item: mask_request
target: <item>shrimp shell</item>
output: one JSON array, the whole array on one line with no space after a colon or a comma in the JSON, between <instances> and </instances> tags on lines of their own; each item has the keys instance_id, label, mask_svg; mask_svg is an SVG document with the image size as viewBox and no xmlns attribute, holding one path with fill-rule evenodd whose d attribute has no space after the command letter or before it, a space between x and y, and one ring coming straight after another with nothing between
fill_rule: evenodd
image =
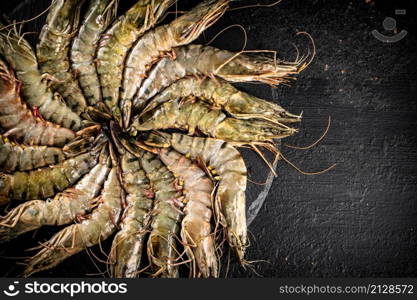
<instances>
[{"instance_id":1,"label":"shrimp shell","mask_svg":"<svg viewBox=\"0 0 417 300\"><path fill-rule=\"evenodd\" d=\"M4 63L0 59L0 126L7 131L4 135L10 137L20 140L25 144L32 145L62 146L75 137L75 132L66 128L62 128L57 125L42 120L34 116L32 112L21 99L19 93L20 89L20 85L13 75L11 70L8 70Z\"/></svg>"},{"instance_id":2,"label":"shrimp shell","mask_svg":"<svg viewBox=\"0 0 417 300\"><path fill-rule=\"evenodd\" d=\"M37 48L37 57L42 72L48 76L52 77L50 82L53 89L60 93L70 108L78 114L82 113L87 106L85 98L71 69L69 56L70 44L72 38L77 29L79 20L80 10L83 0L56 0L51 6L46 22L41 31Z\"/></svg>"},{"instance_id":3,"label":"shrimp shell","mask_svg":"<svg viewBox=\"0 0 417 300\"><path fill-rule=\"evenodd\" d=\"M138 276L138 272L140 265L145 238L149 229L151 213L153 205L153 193L151 189L150 183L141 165L139 158L127 152L122 156L121 163L123 186L126 192L126 199L127 207L123 214L120 226L121 228L114 238L110 255L110 261L114 262L111 268L112 273L112 277L121 278L133 278Z\"/></svg>"},{"instance_id":4,"label":"shrimp shell","mask_svg":"<svg viewBox=\"0 0 417 300\"><path fill-rule=\"evenodd\" d=\"M81 129L83 125L80 117L75 113L61 101L60 96L52 94L39 71L37 59L28 42L17 34L16 28L7 30L5 29L0 30L0 54L2 54L12 68L16 71L16 75L18 79L22 84L22 91L26 102L33 108L38 109L42 117L52 122L73 130L77 130Z\"/></svg>"},{"instance_id":5,"label":"shrimp shell","mask_svg":"<svg viewBox=\"0 0 417 300\"><path fill-rule=\"evenodd\" d=\"M166 102L153 111L143 116L144 121L142 123L140 118L134 118L131 131L133 135L137 131L155 130L172 128L176 129L187 130L190 135L193 135L196 131L212 137L240 144L248 144L256 142L262 142L273 143L273 139L283 138L292 135L296 130L289 127L260 120L241 120L226 116L222 111L213 109L202 101L186 100L183 103L178 99Z\"/></svg>"},{"instance_id":6,"label":"shrimp shell","mask_svg":"<svg viewBox=\"0 0 417 300\"><path fill-rule=\"evenodd\" d=\"M0 174L0 204L8 203L11 200L22 200L45 199L52 196L57 192L62 191L76 182L81 176L85 174L93 167L97 164L97 153L90 152L66 160L57 165L43 168L28 172L16 172L12 174Z\"/></svg>"},{"instance_id":7,"label":"shrimp shell","mask_svg":"<svg viewBox=\"0 0 417 300\"><path fill-rule=\"evenodd\" d=\"M127 11L123 16L119 17L105 33L99 43L97 55L97 70L101 87L103 100L116 119L121 125L121 114L118 106L119 94L119 89L121 85L125 58L129 50L133 44L145 31L154 26L159 19L164 13L176 0L139 0L136 4Z\"/></svg>"},{"instance_id":8,"label":"shrimp shell","mask_svg":"<svg viewBox=\"0 0 417 300\"><path fill-rule=\"evenodd\" d=\"M52 237L38 253L28 260L27 266L23 273L24 278L37 272L52 268L67 258L87 248L98 244L108 238L116 229L122 209L122 203L123 191L118 178L117 167L113 167L110 172L108 177L104 184L104 188L99 200L100 203L97 209L94 210L91 215L80 223L66 227Z\"/></svg>"},{"instance_id":9,"label":"shrimp shell","mask_svg":"<svg viewBox=\"0 0 417 300\"><path fill-rule=\"evenodd\" d=\"M142 166L151 183L152 188L155 192L155 202L152 214L151 231L147 244L147 253L150 261L155 272L154 276L160 275L162 277L166 277L173 278L178 277L178 267L175 265L179 252L176 248L176 237L178 233L182 213L180 209L176 204L180 198L182 193L176 188L175 183L176 180L172 173L167 169L157 156L149 152L145 152L142 156Z\"/></svg>"},{"instance_id":10,"label":"shrimp shell","mask_svg":"<svg viewBox=\"0 0 417 300\"><path fill-rule=\"evenodd\" d=\"M158 133L158 135L152 134L148 139L148 144L154 146L171 147L180 153L194 160L201 160L206 164L208 169L212 169L214 173L219 181L215 198L215 211L220 224L224 226L226 233L226 237L231 248L235 250L237 256L240 262L244 262L245 249L247 245L247 229L246 224L245 193L247 182L247 172L244 160L238 151L230 144L220 140L208 138L192 137L177 133L170 134L164 133Z\"/></svg>"},{"instance_id":11,"label":"shrimp shell","mask_svg":"<svg viewBox=\"0 0 417 300\"><path fill-rule=\"evenodd\" d=\"M11 142L6 138L0 137L0 169L5 172L10 173L17 171L27 171L47 166L53 164L57 164L64 160L66 157L62 149L56 147L36 146L22 146Z\"/></svg>"},{"instance_id":12,"label":"shrimp shell","mask_svg":"<svg viewBox=\"0 0 417 300\"><path fill-rule=\"evenodd\" d=\"M108 26L114 17L117 9L117 1L113 0L92 0L88 9L82 25L81 25L77 36L73 42L70 54L71 54L72 69L76 72L80 86L85 96L88 105L95 105L101 101L101 93L99 80L94 60L96 52L96 46L100 38L101 34Z\"/></svg>"},{"instance_id":13,"label":"shrimp shell","mask_svg":"<svg viewBox=\"0 0 417 300\"><path fill-rule=\"evenodd\" d=\"M50 226L67 224L75 220L76 218L84 215L94 207L94 199L99 193L105 180L109 173L110 169L108 157L108 153L104 150L100 156L100 162L73 187L67 189L63 192L56 195L53 200L48 201L38 200L29 201L18 206L12 210L5 216L0 219L0 242L7 241L29 231L37 229L43 226Z\"/></svg>"},{"instance_id":14,"label":"shrimp shell","mask_svg":"<svg viewBox=\"0 0 417 300\"><path fill-rule=\"evenodd\" d=\"M136 110L140 109L146 101L176 81L188 75L198 75L207 76L213 78L217 76L231 82L258 82L276 85L287 81L291 75L297 74L304 69L305 65L303 61L294 63L283 61L276 61L273 57L269 57L262 55L253 55L236 53L207 46L190 44L186 46L179 47L174 49L176 59L172 60L167 58L162 59L150 72L148 77L143 83L136 96L133 105Z\"/></svg>"},{"instance_id":15,"label":"shrimp shell","mask_svg":"<svg viewBox=\"0 0 417 300\"><path fill-rule=\"evenodd\" d=\"M214 235L211 228L212 206L212 199L211 194L213 190L213 183L203 170L190 160L175 151L166 149L162 149L159 153L160 158L168 168L172 172L183 181L184 187L184 193L186 204L183 211L185 215L182 221L181 228L181 237L187 251L188 255L197 266L197 273L201 273L202 276L206 278L211 276L218 277L218 267L215 247L214 242ZM193 278L197 275L193 273ZM196 269L193 266L192 270Z\"/></svg>"},{"instance_id":16,"label":"shrimp shell","mask_svg":"<svg viewBox=\"0 0 417 300\"><path fill-rule=\"evenodd\" d=\"M166 53L172 50L172 48L188 44L193 41L208 27L215 23L224 13L228 7L229 0L205 0L190 11L177 18L169 24L161 26L148 32L141 38L136 43L131 50L126 60L120 97L121 99L121 106L124 117L124 124L126 128L129 122L131 102L146 75L147 71L153 63L157 61Z\"/></svg>"},{"instance_id":17,"label":"shrimp shell","mask_svg":"<svg viewBox=\"0 0 417 300\"><path fill-rule=\"evenodd\" d=\"M212 106L224 109L227 113L236 118L241 119L261 119L276 123L286 123L299 122L301 117L290 113L280 106L274 103L269 102L249 94L238 90L231 84L219 78L215 79L208 78L200 79L193 76L181 79L176 82L151 99L147 106L141 113L141 115L172 99L183 98L194 96L211 104Z\"/></svg>"}]
</instances>

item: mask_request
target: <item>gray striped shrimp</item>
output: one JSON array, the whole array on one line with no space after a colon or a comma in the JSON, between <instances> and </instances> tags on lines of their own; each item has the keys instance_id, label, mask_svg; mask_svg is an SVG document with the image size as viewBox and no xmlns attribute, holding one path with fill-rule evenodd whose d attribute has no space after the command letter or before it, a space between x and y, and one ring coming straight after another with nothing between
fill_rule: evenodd
<instances>
[{"instance_id":1,"label":"gray striped shrimp","mask_svg":"<svg viewBox=\"0 0 417 300\"><path fill-rule=\"evenodd\" d=\"M210 104L213 108L222 109L232 116L239 119L262 119L271 122L281 124L297 122L301 121L301 116L291 114L279 105L264 100L239 90L229 83L219 78L215 79L207 78L200 79L194 76L190 76L179 80L151 99L146 107L140 114L141 115L172 99L183 98L194 96Z\"/></svg>"},{"instance_id":2,"label":"gray striped shrimp","mask_svg":"<svg viewBox=\"0 0 417 300\"><path fill-rule=\"evenodd\" d=\"M52 123L43 120L38 117L28 108L21 98L19 92L21 86L14 76L11 70L8 69L4 63L0 59L0 125L5 131L4 136L13 138L27 145L37 145L62 146L75 137L75 132L69 129L61 127Z\"/></svg>"},{"instance_id":3,"label":"gray striped shrimp","mask_svg":"<svg viewBox=\"0 0 417 300\"><path fill-rule=\"evenodd\" d=\"M81 114L87 106L85 98L71 69L69 56L70 44L72 38L78 27L81 5L84 0L56 0L51 5L46 22L41 31L37 48L37 56L40 68L46 78L50 80L51 87L60 94L71 109L78 114Z\"/></svg>"},{"instance_id":4,"label":"gray striped shrimp","mask_svg":"<svg viewBox=\"0 0 417 300\"><path fill-rule=\"evenodd\" d=\"M287 82L291 76L299 73L305 68L306 64L302 58L300 61L292 62L280 61L266 55L241 53L236 53L207 46L190 44L186 46L179 47L174 49L176 59L172 60L168 58L163 59L149 72L149 76L144 81L135 98L133 107L137 110L143 108L143 105L152 97L176 81L188 75L196 75L207 76L212 78L219 77L230 82L257 82L269 84L275 86L279 84Z\"/></svg>"},{"instance_id":5,"label":"gray striped shrimp","mask_svg":"<svg viewBox=\"0 0 417 300\"><path fill-rule=\"evenodd\" d=\"M101 87L103 101L107 106L117 121L121 124L121 114L118 106L119 94L119 89L121 85L125 58L133 44L145 31L154 26L164 13L176 0L139 0L136 4L129 9L123 16L119 17L105 33L99 42L97 53L97 70Z\"/></svg>"},{"instance_id":6,"label":"gray striped shrimp","mask_svg":"<svg viewBox=\"0 0 417 300\"><path fill-rule=\"evenodd\" d=\"M140 159L127 151L121 158L122 184L126 193L126 199L127 207L125 208L120 226L121 228L114 238L110 255L112 277L121 278L133 278L138 276L145 239L149 230L152 210L154 193L151 188L150 182L145 173L141 165Z\"/></svg>"},{"instance_id":7,"label":"gray striped shrimp","mask_svg":"<svg viewBox=\"0 0 417 300\"><path fill-rule=\"evenodd\" d=\"M106 29L115 16L117 8L117 0L92 0L86 13L86 15L77 35L74 39L70 52L71 66L77 75L78 81L87 101L87 104L92 106L101 101L101 93L99 80L94 60L96 53L96 48L102 32Z\"/></svg>"},{"instance_id":8,"label":"gray striped shrimp","mask_svg":"<svg viewBox=\"0 0 417 300\"><path fill-rule=\"evenodd\" d=\"M200 160L206 164L207 168L215 175L214 178L218 181L218 185L215 200L215 210L219 223L223 225L229 245L235 252L240 262L245 263L244 259L245 249L247 245L247 235L245 201L245 193L247 182L247 170L243 159L238 150L228 143L221 140L208 138L194 137L176 133L171 134L158 132L151 134L146 142L149 146L171 147L180 153L194 160Z\"/></svg>"},{"instance_id":9,"label":"gray striped shrimp","mask_svg":"<svg viewBox=\"0 0 417 300\"><path fill-rule=\"evenodd\" d=\"M47 120L73 130L78 130L82 128L82 123L81 118L68 107L61 99L59 95L54 94L50 91L39 70L36 56L28 42L16 33L16 28L4 29L0 29L0 54L2 54L10 66L15 70L17 79L22 83L21 89L26 102L34 109L38 110L41 116Z\"/></svg>"},{"instance_id":10,"label":"gray striped shrimp","mask_svg":"<svg viewBox=\"0 0 417 300\"><path fill-rule=\"evenodd\" d=\"M49 269L57 265L69 257L87 248L98 244L108 238L116 229L122 209L123 193L118 174L117 167L114 164L106 180L101 194L97 200L98 206L92 213L79 223L66 227L53 236L50 240L46 242L40 251L28 260L26 268L22 276L26 277L38 272Z\"/></svg>"},{"instance_id":11,"label":"gray striped shrimp","mask_svg":"<svg viewBox=\"0 0 417 300\"><path fill-rule=\"evenodd\" d=\"M12 210L5 216L0 219L0 242L8 241L26 232L34 230L44 226L64 225L80 218L90 211L97 205L95 197L97 197L110 171L110 162L107 149L105 147L100 155L99 163L73 187L67 189L63 192L58 194L51 200L35 200L26 202L18 206Z\"/></svg>"},{"instance_id":12,"label":"gray striped shrimp","mask_svg":"<svg viewBox=\"0 0 417 300\"><path fill-rule=\"evenodd\" d=\"M41 146L25 146L19 145L10 141L6 138L0 136L0 169L8 174L17 171L28 171L39 168L54 164L58 164L66 158L66 156L61 148Z\"/></svg>"},{"instance_id":13,"label":"gray striped shrimp","mask_svg":"<svg viewBox=\"0 0 417 300\"><path fill-rule=\"evenodd\" d=\"M153 111L147 113L141 118L135 117L132 122L131 131L133 135L140 131L156 130L172 128L188 131L188 134L192 135L196 132L200 132L211 137L239 144L267 143L272 144L274 143L273 139L280 139L294 134L296 130L285 125L268 122L261 120L241 120L228 116L220 110L214 110L207 104L202 101L191 99L187 99L183 101L179 99L175 99L164 103Z\"/></svg>"},{"instance_id":14,"label":"gray striped shrimp","mask_svg":"<svg viewBox=\"0 0 417 300\"><path fill-rule=\"evenodd\" d=\"M28 172L17 172L10 174L0 173L0 205L9 203L12 200L22 200L24 201L36 199L45 199L52 196L57 192L60 192L72 185L82 176L90 171L97 163L97 152L92 151L87 153L65 160L59 164L42 168Z\"/></svg>"},{"instance_id":15,"label":"gray striped shrimp","mask_svg":"<svg viewBox=\"0 0 417 300\"><path fill-rule=\"evenodd\" d=\"M175 151L167 149L162 149L159 153L159 157L163 161L170 171L174 173L176 177L180 179L184 187L183 193L185 198L184 216L181 226L181 238L188 255L193 264L192 271L193 278L199 275L206 278L211 276L218 277L218 266L214 241L214 234L211 227L212 209L212 200L213 184L211 180L205 173L205 172L189 159Z\"/></svg>"},{"instance_id":16,"label":"gray striped shrimp","mask_svg":"<svg viewBox=\"0 0 417 300\"><path fill-rule=\"evenodd\" d=\"M215 23L224 13L227 10L230 0L205 0L190 11L177 18L169 24L158 27L148 32L138 40L131 50L126 60L123 78L122 90L120 95L124 126L127 127L130 119L130 111L133 98L143 79L153 63L159 60L165 54L169 52L175 47L191 43L208 27Z\"/></svg>"}]
</instances>

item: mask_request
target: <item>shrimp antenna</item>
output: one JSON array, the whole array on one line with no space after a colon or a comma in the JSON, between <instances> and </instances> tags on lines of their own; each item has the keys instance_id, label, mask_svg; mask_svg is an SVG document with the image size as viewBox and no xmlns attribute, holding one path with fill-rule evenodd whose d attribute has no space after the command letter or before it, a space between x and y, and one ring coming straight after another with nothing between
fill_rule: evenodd
<instances>
[{"instance_id":1,"label":"shrimp antenna","mask_svg":"<svg viewBox=\"0 0 417 300\"><path fill-rule=\"evenodd\" d=\"M238 7L230 9L229 10L229 11L233 11L243 9L250 8L267 7L272 7L279 4L283 0L279 0L269 4L261 4L259 3L251 5L241 6L243 7ZM235 1L237 0L233 0L231 1Z\"/></svg>"},{"instance_id":2,"label":"shrimp antenna","mask_svg":"<svg viewBox=\"0 0 417 300\"><path fill-rule=\"evenodd\" d=\"M292 167L300 173L304 175L310 176L314 175L318 175L326 173L336 167L337 164L335 163L330 166L327 168L321 171L315 172L306 172L302 170L297 166L282 155L282 152L280 155L283 160Z\"/></svg>"},{"instance_id":3,"label":"shrimp antenna","mask_svg":"<svg viewBox=\"0 0 417 300\"><path fill-rule=\"evenodd\" d=\"M327 134L330 128L331 122L331 116L329 116L328 120L328 124L324 132L316 141L311 144L307 146L302 147L298 146L288 145L290 144L284 144L284 146L289 147L287 148L302 150L307 150L315 146L323 140Z\"/></svg>"}]
</instances>

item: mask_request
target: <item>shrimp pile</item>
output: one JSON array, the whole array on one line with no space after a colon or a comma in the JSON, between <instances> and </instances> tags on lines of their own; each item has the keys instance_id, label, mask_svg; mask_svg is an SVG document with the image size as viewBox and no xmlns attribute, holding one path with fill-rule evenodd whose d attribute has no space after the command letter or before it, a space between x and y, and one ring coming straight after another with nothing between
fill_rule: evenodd
<instances>
[{"instance_id":1,"label":"shrimp pile","mask_svg":"<svg viewBox=\"0 0 417 300\"><path fill-rule=\"evenodd\" d=\"M147 276L175 278L183 275L193 277L219 277L221 273L221 257L227 250L233 252L237 261L244 266L248 264L244 254L249 243L246 222L245 194L247 183L246 163L238 149L242 147L253 149L267 161L263 151L270 151L278 157L277 140L290 136L298 131L290 125L301 121L301 116L292 114L282 107L239 90L231 83L242 82L260 83L276 86L287 82L308 65L307 56L292 62L277 59L271 52L249 51L233 52L191 43L230 9L233 0L204 0L189 11L182 12L173 21L165 18L179 0L139 0L122 15L118 15L118 0L53 0L35 50L25 39L14 24L0 24L0 205L6 210L0 220L0 243L7 242L24 234L48 226L64 226L57 233L30 251L38 251L25 260L22 276L28 276L52 268L77 253L113 237L111 249L107 256L107 275L118 278Z\"/></svg>"}]
</instances>

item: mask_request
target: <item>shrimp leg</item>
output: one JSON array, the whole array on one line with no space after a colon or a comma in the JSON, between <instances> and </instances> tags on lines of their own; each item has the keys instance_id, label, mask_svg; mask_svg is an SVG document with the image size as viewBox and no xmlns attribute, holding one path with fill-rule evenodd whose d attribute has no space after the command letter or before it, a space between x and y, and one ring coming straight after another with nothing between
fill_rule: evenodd
<instances>
[{"instance_id":1,"label":"shrimp leg","mask_svg":"<svg viewBox=\"0 0 417 300\"><path fill-rule=\"evenodd\" d=\"M128 278L137 277L140 265L145 238L149 229L154 194L151 188L149 180L141 166L140 159L126 151L121 158L121 165L123 182L123 186L127 194L126 199L127 207L123 214L120 226L121 228L114 238L110 255L110 259L113 263L112 268L112 277L121 278Z\"/></svg>"},{"instance_id":2,"label":"shrimp leg","mask_svg":"<svg viewBox=\"0 0 417 300\"><path fill-rule=\"evenodd\" d=\"M136 4L129 9L125 14L117 19L110 28L104 34L99 43L96 62L102 93L102 97L104 102L110 110L112 114L121 126L121 114L118 106L119 94L119 89L121 85L125 58L129 50L135 41L147 30L156 24L159 19L164 13L176 0L139 0Z\"/></svg>"},{"instance_id":3,"label":"shrimp leg","mask_svg":"<svg viewBox=\"0 0 417 300\"><path fill-rule=\"evenodd\" d=\"M35 200L24 203L13 209L5 216L0 219L0 242L7 241L29 231L37 229L43 226L63 225L72 222L78 217L83 216L93 208L95 204L94 198L97 197L110 170L107 148L104 148L100 156L98 164L73 187L67 189L63 192L56 195L53 200L48 201L39 200Z\"/></svg>"},{"instance_id":4,"label":"shrimp leg","mask_svg":"<svg viewBox=\"0 0 417 300\"><path fill-rule=\"evenodd\" d=\"M77 75L80 86L85 96L88 105L93 106L101 101L101 94L99 80L94 61L96 52L96 46L100 38L101 33L105 30L113 19L117 9L117 0L92 0L88 9L82 25L81 25L77 36L74 40L71 48L70 55L72 65L71 66Z\"/></svg>"}]
</instances>

